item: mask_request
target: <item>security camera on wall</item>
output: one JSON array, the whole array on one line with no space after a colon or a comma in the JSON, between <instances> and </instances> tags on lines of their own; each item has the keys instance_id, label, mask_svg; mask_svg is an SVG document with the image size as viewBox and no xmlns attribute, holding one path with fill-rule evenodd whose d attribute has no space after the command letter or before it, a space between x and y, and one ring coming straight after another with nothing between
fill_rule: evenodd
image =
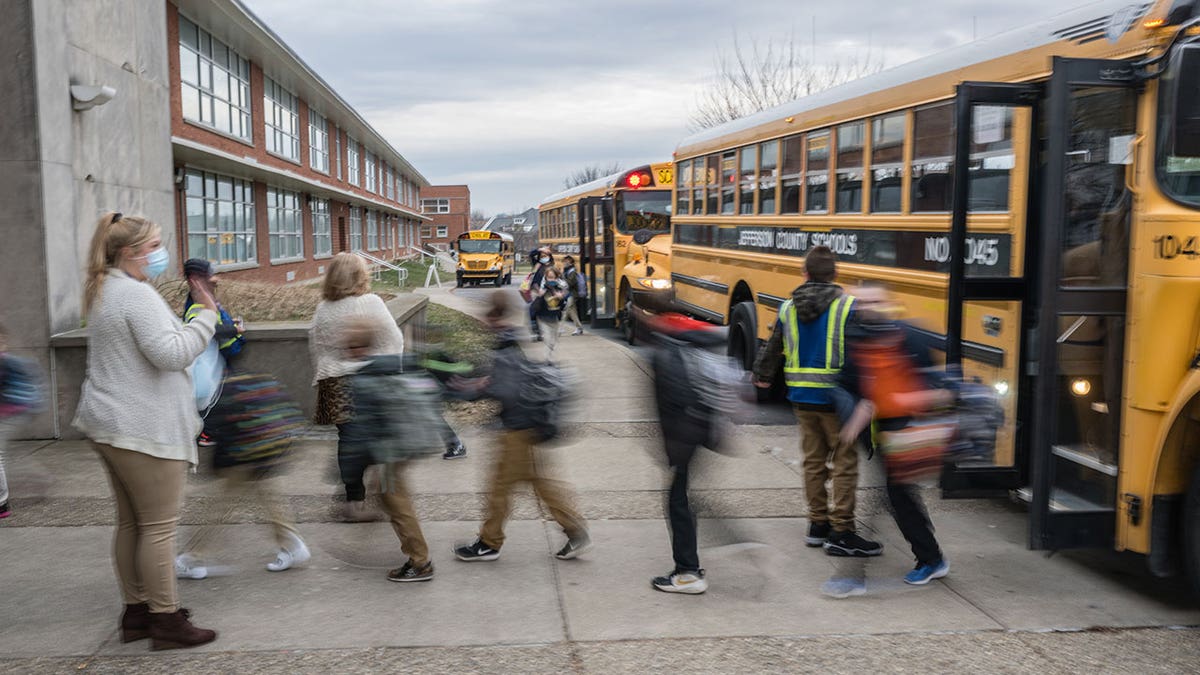
<instances>
[{"instance_id":1,"label":"security camera on wall","mask_svg":"<svg viewBox=\"0 0 1200 675\"><path fill-rule=\"evenodd\" d=\"M116 93L115 88L102 85L71 85L70 91L73 101L73 108L77 111L84 111L106 103L114 97Z\"/></svg>"}]
</instances>

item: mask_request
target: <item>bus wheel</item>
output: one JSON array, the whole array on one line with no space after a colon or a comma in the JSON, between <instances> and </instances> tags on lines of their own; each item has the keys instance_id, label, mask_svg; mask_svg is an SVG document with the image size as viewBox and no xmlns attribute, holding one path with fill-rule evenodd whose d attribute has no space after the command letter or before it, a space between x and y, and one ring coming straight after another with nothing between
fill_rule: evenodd
<instances>
[{"instance_id":1,"label":"bus wheel","mask_svg":"<svg viewBox=\"0 0 1200 675\"><path fill-rule=\"evenodd\" d=\"M1196 601L1200 603L1200 464L1198 464L1193 473L1191 485L1186 497L1183 525L1183 536L1185 573L1191 584Z\"/></svg>"},{"instance_id":2,"label":"bus wheel","mask_svg":"<svg viewBox=\"0 0 1200 675\"><path fill-rule=\"evenodd\" d=\"M625 302L625 309L622 326L625 337L629 345L635 345L637 338L637 327L635 319L633 304L631 300Z\"/></svg>"},{"instance_id":3,"label":"bus wheel","mask_svg":"<svg viewBox=\"0 0 1200 675\"><path fill-rule=\"evenodd\" d=\"M756 320L754 304L748 301L738 303L732 310L729 323L730 329L727 354L738 362L744 370L748 371L752 369L756 354L757 340Z\"/></svg>"},{"instance_id":4,"label":"bus wheel","mask_svg":"<svg viewBox=\"0 0 1200 675\"><path fill-rule=\"evenodd\" d=\"M494 287L498 287L502 286L503 282L504 276L503 274L498 274L494 281Z\"/></svg>"}]
</instances>

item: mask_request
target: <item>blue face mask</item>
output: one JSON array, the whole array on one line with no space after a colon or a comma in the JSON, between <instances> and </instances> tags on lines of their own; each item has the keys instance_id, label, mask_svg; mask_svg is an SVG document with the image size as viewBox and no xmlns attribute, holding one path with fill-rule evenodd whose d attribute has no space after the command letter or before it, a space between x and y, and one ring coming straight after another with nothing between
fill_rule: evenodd
<instances>
[{"instance_id":1,"label":"blue face mask","mask_svg":"<svg viewBox=\"0 0 1200 675\"><path fill-rule=\"evenodd\" d=\"M146 265L144 272L148 278L155 278L165 272L169 266L170 258L169 252L163 247L159 247L147 255L142 258L146 260Z\"/></svg>"}]
</instances>

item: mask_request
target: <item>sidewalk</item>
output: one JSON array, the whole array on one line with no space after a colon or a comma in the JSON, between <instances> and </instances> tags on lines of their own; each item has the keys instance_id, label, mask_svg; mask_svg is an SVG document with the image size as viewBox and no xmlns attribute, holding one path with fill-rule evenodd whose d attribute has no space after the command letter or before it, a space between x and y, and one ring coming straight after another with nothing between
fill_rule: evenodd
<instances>
[{"instance_id":1,"label":"sidewalk","mask_svg":"<svg viewBox=\"0 0 1200 675\"><path fill-rule=\"evenodd\" d=\"M269 529L251 505L227 505L228 523L214 549L237 574L180 583L180 594L200 625L220 631L216 643L188 652L148 653L145 641L121 646L114 630L121 605L109 559L113 510L105 476L85 443L18 442L7 457L15 516L0 522L0 563L6 590L0 609L0 670L30 672L98 671L437 672L853 671L886 670L1033 672L1091 671L1186 672L1200 662L1200 631L1172 627L1200 625L1200 611L1188 607L1183 585L1151 579L1140 560L1105 552L1069 552L1050 557L1025 549L1025 511L997 501L931 502L932 516L954 570L947 579L918 589L898 582L912 564L905 543L878 504L878 462L869 462L860 501L866 522L885 543L886 553L870 566L869 595L845 600L826 599L817 589L834 571L835 560L802 545L805 526L796 430L789 426L739 426L736 456L709 455L695 475L703 562L712 586L703 597L656 593L648 581L671 567L669 540L662 514L665 480L646 371L628 348L597 336L563 337L559 356L589 383L575 412L577 432L549 453L561 475L574 483L596 547L577 561L555 560L563 536L527 493L517 498L502 557L493 563L461 563L450 554L452 545L473 539L481 514L495 430L487 425L460 429L470 453L466 460L417 462L408 477L436 565L436 578L428 584L390 584L383 575L404 560L388 523L346 524L333 522L333 441L319 437L303 442L294 471L275 480L294 506L315 558L305 567L275 575L262 568L273 557ZM216 487L198 475L188 490L180 541L186 541ZM452 292L432 290L431 299L469 312L474 304ZM1096 628L1114 631L1059 633Z\"/></svg>"}]
</instances>

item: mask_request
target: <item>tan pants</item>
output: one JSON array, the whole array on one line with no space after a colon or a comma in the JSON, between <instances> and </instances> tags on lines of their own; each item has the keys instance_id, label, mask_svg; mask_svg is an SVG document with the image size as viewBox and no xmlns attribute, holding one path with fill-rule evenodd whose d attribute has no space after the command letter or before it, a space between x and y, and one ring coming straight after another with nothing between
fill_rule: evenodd
<instances>
[{"instance_id":1,"label":"tan pants","mask_svg":"<svg viewBox=\"0 0 1200 675\"><path fill-rule=\"evenodd\" d=\"M146 454L93 442L93 447L100 456L113 488L117 509L117 527L114 540L114 561L125 604L148 603L151 613L167 613L179 610L174 567L176 533L187 461L156 458Z\"/></svg>"},{"instance_id":2,"label":"tan pants","mask_svg":"<svg viewBox=\"0 0 1200 675\"><path fill-rule=\"evenodd\" d=\"M274 492L266 480L254 479L254 466L237 466L218 470L218 474L223 481L224 493L221 500L214 502L202 525L181 548L201 558L213 548L221 527L245 497L251 494L266 513L273 527L275 542L279 548L291 551L295 548L294 542L301 538L288 512L284 498Z\"/></svg>"},{"instance_id":3,"label":"tan pants","mask_svg":"<svg viewBox=\"0 0 1200 675\"><path fill-rule=\"evenodd\" d=\"M423 567L429 560L428 546L421 529L404 478L405 462L394 462L386 466L382 486L382 501L395 533L400 541L402 552L409 557L411 564L417 568Z\"/></svg>"},{"instance_id":4,"label":"tan pants","mask_svg":"<svg viewBox=\"0 0 1200 675\"><path fill-rule=\"evenodd\" d=\"M532 432L528 430L505 430L501 436L502 448L494 466L487 508L487 516L480 533L480 538L484 544L498 551L506 540L503 528L511 509L511 491L520 482L530 482L538 498L543 502L556 522L561 526L568 537L573 538L586 532L586 522L572 505L573 496L568 486L564 482L545 477L539 461L539 452L535 446Z\"/></svg>"},{"instance_id":5,"label":"tan pants","mask_svg":"<svg viewBox=\"0 0 1200 675\"><path fill-rule=\"evenodd\" d=\"M568 295L564 312L564 318L569 321L573 322L576 327L577 331L582 332L583 328L578 311L578 299L573 295Z\"/></svg>"},{"instance_id":6,"label":"tan pants","mask_svg":"<svg viewBox=\"0 0 1200 675\"><path fill-rule=\"evenodd\" d=\"M838 437L840 425L835 413L795 409L801 432L801 447L803 455L804 482L810 522L828 522L834 530L851 532L856 530L854 515L856 502L858 456L855 444L841 449ZM832 481L832 500L827 492L826 483Z\"/></svg>"}]
</instances>

